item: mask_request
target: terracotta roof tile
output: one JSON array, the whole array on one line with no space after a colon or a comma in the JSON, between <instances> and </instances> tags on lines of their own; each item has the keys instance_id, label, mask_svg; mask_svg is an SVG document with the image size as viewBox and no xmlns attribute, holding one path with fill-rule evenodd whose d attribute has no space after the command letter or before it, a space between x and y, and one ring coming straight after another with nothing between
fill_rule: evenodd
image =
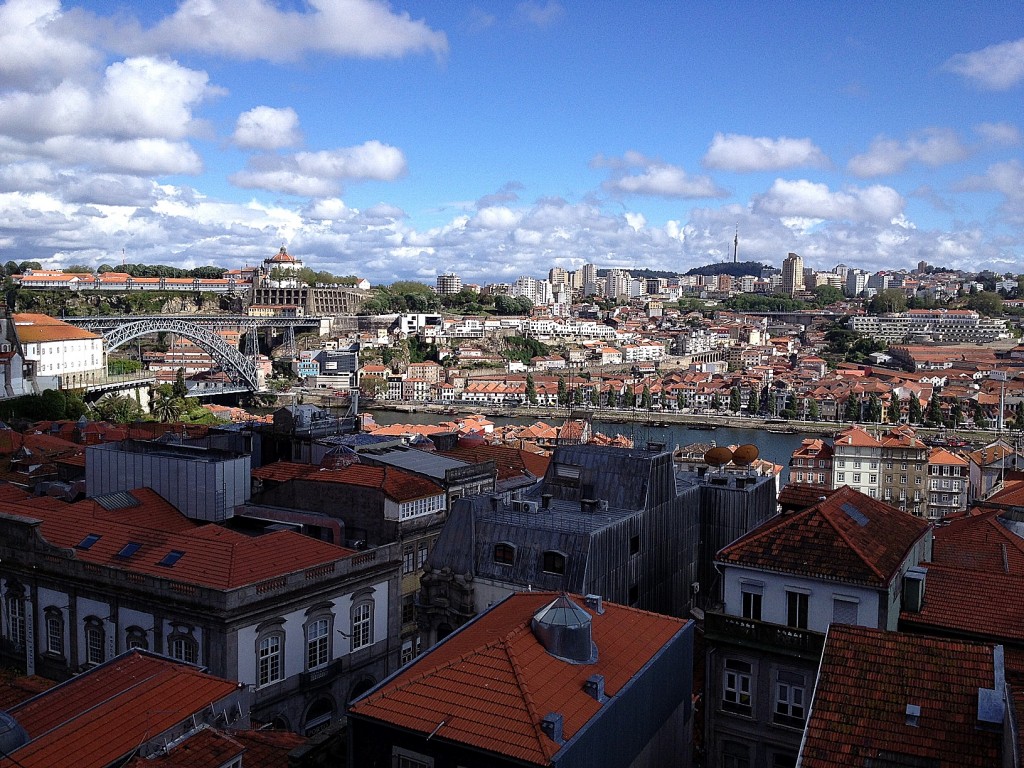
<instances>
[{"instance_id":1,"label":"terracotta roof tile","mask_svg":"<svg viewBox=\"0 0 1024 768\"><path fill-rule=\"evenodd\" d=\"M297 747L306 743L307 739L294 733L281 731L226 730L204 728L164 753L147 759L139 757L128 764L129 768L144 768L149 765L155 768L223 768L236 758L244 755L243 764L247 768L289 768L288 753Z\"/></svg>"},{"instance_id":2,"label":"terracotta roof tile","mask_svg":"<svg viewBox=\"0 0 1024 768\"><path fill-rule=\"evenodd\" d=\"M995 665L991 646L834 624L829 629L814 696L802 744L800 762L804 768L866 768L870 766L956 766L960 768L988 768L1001 764L1002 730L980 728L977 715L979 689L995 687ZM921 707L917 725L907 723L907 705Z\"/></svg>"},{"instance_id":3,"label":"terracotta roof tile","mask_svg":"<svg viewBox=\"0 0 1024 768\"><path fill-rule=\"evenodd\" d=\"M844 486L803 512L777 516L719 552L717 560L724 563L880 586L894 578L913 547L929 530L928 523L848 487Z\"/></svg>"},{"instance_id":4,"label":"terracotta roof tile","mask_svg":"<svg viewBox=\"0 0 1024 768\"><path fill-rule=\"evenodd\" d=\"M252 471L253 478L265 480L324 483L360 486L379 489L394 501L409 501L444 494L443 488L428 479L394 467L363 464L356 463L340 469L326 469L318 466L288 462L277 462Z\"/></svg>"}]
</instances>

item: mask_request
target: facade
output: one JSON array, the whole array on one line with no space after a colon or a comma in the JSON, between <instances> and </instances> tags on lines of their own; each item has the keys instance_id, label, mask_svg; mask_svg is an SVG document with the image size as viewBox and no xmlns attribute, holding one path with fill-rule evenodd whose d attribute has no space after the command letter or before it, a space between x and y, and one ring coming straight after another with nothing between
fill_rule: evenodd
<instances>
[{"instance_id":1,"label":"facade","mask_svg":"<svg viewBox=\"0 0 1024 768\"><path fill-rule=\"evenodd\" d=\"M928 455L927 517L933 521L966 509L969 480L969 461L961 456L952 453L942 448L933 448Z\"/></svg>"},{"instance_id":2,"label":"facade","mask_svg":"<svg viewBox=\"0 0 1024 768\"><path fill-rule=\"evenodd\" d=\"M878 496L881 455L881 443L863 428L855 426L844 431L834 442L833 470L832 487L838 488L845 485L874 498Z\"/></svg>"},{"instance_id":3,"label":"facade","mask_svg":"<svg viewBox=\"0 0 1024 768\"><path fill-rule=\"evenodd\" d=\"M705 612L705 636L708 647L706 680L705 713L708 767L744 765L756 768L795 764L827 629L836 623L896 630L906 572L931 555L931 532L927 523L847 487L835 491L806 510L779 516L723 549L715 560L724 584L722 608Z\"/></svg>"},{"instance_id":4,"label":"facade","mask_svg":"<svg viewBox=\"0 0 1024 768\"><path fill-rule=\"evenodd\" d=\"M67 389L80 388L104 380L106 373L106 364L102 337L44 314L21 313L13 315L14 330L23 352L24 359L40 389Z\"/></svg>"},{"instance_id":5,"label":"facade","mask_svg":"<svg viewBox=\"0 0 1024 768\"><path fill-rule=\"evenodd\" d=\"M977 312L966 310L933 309L929 310L910 310L906 312L883 315L858 315L850 318L849 327L860 334L870 336L880 341L892 343L900 342L910 338L950 344L978 344L991 342L1007 336L1006 322L1002 320L981 317Z\"/></svg>"},{"instance_id":6,"label":"facade","mask_svg":"<svg viewBox=\"0 0 1024 768\"><path fill-rule=\"evenodd\" d=\"M804 273L804 269L802 257L795 253L789 253L787 257L783 262L781 292L786 295L792 296L805 290Z\"/></svg>"},{"instance_id":7,"label":"facade","mask_svg":"<svg viewBox=\"0 0 1024 768\"><path fill-rule=\"evenodd\" d=\"M399 648L391 641L398 636L398 557L394 547L355 552L288 531L252 536L211 525L196 525L149 490L137 490L70 504L45 497L15 497L8 491L0 505L0 580L3 636L0 640L0 663L59 681L107 661L126 650L141 648L194 664L253 689L252 721L311 734L342 716L347 702L397 668Z\"/></svg>"},{"instance_id":8,"label":"facade","mask_svg":"<svg viewBox=\"0 0 1024 768\"><path fill-rule=\"evenodd\" d=\"M462 281L459 275L452 273L447 273L442 275L438 275L436 279L436 292L440 295L452 295L460 293L462 289Z\"/></svg>"},{"instance_id":9,"label":"facade","mask_svg":"<svg viewBox=\"0 0 1024 768\"><path fill-rule=\"evenodd\" d=\"M895 428L879 438L881 443L879 497L887 503L920 517L926 516L928 501L928 464L930 449L907 428Z\"/></svg>"},{"instance_id":10,"label":"facade","mask_svg":"<svg viewBox=\"0 0 1024 768\"><path fill-rule=\"evenodd\" d=\"M577 599L555 591L512 594L354 703L350 710L350 765L367 766L510 768L514 766L545 766L623 768L686 768L691 758L693 623L605 602L598 596Z\"/></svg>"},{"instance_id":11,"label":"facade","mask_svg":"<svg viewBox=\"0 0 1024 768\"><path fill-rule=\"evenodd\" d=\"M789 483L806 483L831 488L833 475L833 449L831 445L820 439L804 439L801 445L793 453L789 463Z\"/></svg>"}]
</instances>

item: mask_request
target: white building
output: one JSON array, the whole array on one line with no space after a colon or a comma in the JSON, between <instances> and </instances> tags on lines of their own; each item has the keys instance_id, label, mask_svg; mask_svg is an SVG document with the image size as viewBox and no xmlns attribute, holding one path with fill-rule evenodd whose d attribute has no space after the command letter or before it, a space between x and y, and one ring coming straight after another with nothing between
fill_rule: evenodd
<instances>
[{"instance_id":1,"label":"white building","mask_svg":"<svg viewBox=\"0 0 1024 768\"><path fill-rule=\"evenodd\" d=\"M835 440L834 449L832 487L839 488L845 485L873 498L877 498L879 487L879 470L882 454L882 444L864 429L856 426L844 431L840 437Z\"/></svg>"},{"instance_id":2,"label":"white building","mask_svg":"<svg viewBox=\"0 0 1024 768\"><path fill-rule=\"evenodd\" d=\"M103 339L98 335L43 314L18 313L13 316L15 332L22 347L26 363L34 367L36 381L41 389L68 389L79 388L102 380L106 372Z\"/></svg>"}]
</instances>

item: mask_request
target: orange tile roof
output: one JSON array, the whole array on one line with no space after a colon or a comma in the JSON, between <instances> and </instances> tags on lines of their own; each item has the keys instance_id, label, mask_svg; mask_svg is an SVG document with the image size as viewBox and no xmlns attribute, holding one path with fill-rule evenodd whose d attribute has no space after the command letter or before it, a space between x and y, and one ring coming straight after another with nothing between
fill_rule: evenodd
<instances>
[{"instance_id":1,"label":"orange tile roof","mask_svg":"<svg viewBox=\"0 0 1024 768\"><path fill-rule=\"evenodd\" d=\"M800 512L777 516L720 551L716 559L723 563L877 586L887 585L899 572L901 566L913 547L929 530L929 523L843 485L812 507Z\"/></svg>"},{"instance_id":2,"label":"orange tile roof","mask_svg":"<svg viewBox=\"0 0 1024 768\"><path fill-rule=\"evenodd\" d=\"M258 479L268 479L282 482L297 480L359 486L379 489L394 501L409 501L444 494L444 489L430 480L395 467L355 464L339 469L327 469L314 465L276 462L252 471L252 476Z\"/></svg>"},{"instance_id":3,"label":"orange tile roof","mask_svg":"<svg viewBox=\"0 0 1024 768\"><path fill-rule=\"evenodd\" d=\"M682 620L607 603L603 615L586 610L592 617L592 638L598 649L598 660L591 664L572 664L550 655L531 632L530 621L533 615L559 597L555 592L515 593L430 650L394 678L351 707L350 714L382 721L422 734L438 733L440 737L532 764L547 765L561 746L542 733L541 721L548 712L562 713L565 740L571 740L601 709L601 705L583 690L584 683L592 674L604 675L607 695L614 696L687 624Z\"/></svg>"},{"instance_id":4,"label":"orange tile roof","mask_svg":"<svg viewBox=\"0 0 1024 768\"><path fill-rule=\"evenodd\" d=\"M243 765L247 768L285 768L289 767L288 753L307 742L306 738L294 733L283 731L228 730L204 728L197 733L180 742L164 753L146 758L138 757L128 764L128 768L219 768L232 764L232 760L244 756Z\"/></svg>"},{"instance_id":5,"label":"orange tile roof","mask_svg":"<svg viewBox=\"0 0 1024 768\"><path fill-rule=\"evenodd\" d=\"M77 768L105 768L129 756L145 741L187 720L213 703L229 696L237 690L238 683L208 675L195 667L146 653L132 652L104 664L12 709L11 713L30 736L30 741L0 762L2 768L50 768L71 763Z\"/></svg>"},{"instance_id":6,"label":"orange tile roof","mask_svg":"<svg viewBox=\"0 0 1024 768\"><path fill-rule=\"evenodd\" d=\"M28 313L15 313L13 317L16 332L19 339L22 343L31 343L70 340L101 339L98 335L44 314Z\"/></svg>"},{"instance_id":7,"label":"orange tile roof","mask_svg":"<svg viewBox=\"0 0 1024 768\"><path fill-rule=\"evenodd\" d=\"M988 768L1002 764L1002 728L983 728L978 721L978 690L996 686L993 650L990 646L835 624L829 630L801 750L800 764L805 768L853 768L873 765L956 766L960 768ZM907 723L907 705L921 707L917 726Z\"/></svg>"},{"instance_id":8,"label":"orange tile roof","mask_svg":"<svg viewBox=\"0 0 1024 768\"><path fill-rule=\"evenodd\" d=\"M18 503L0 502L0 514L42 521L40 534L51 544L71 550L77 559L98 565L223 590L233 589L320 565L332 563L356 552L288 531L283 531L252 537L214 525L195 525L184 516L154 502L155 493L147 490L126 492L140 502L138 506L126 506L109 513L93 499L70 504L41 497ZM77 547L90 532L100 536L88 550ZM172 551L183 552L182 556L170 566L159 564ZM129 558L118 554L131 542L141 545Z\"/></svg>"}]
</instances>

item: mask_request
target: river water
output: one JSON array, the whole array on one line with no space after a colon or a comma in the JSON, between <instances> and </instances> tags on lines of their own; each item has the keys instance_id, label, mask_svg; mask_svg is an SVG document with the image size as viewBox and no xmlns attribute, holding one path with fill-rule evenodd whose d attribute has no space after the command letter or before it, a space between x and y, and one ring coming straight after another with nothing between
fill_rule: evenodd
<instances>
[{"instance_id":1,"label":"river water","mask_svg":"<svg viewBox=\"0 0 1024 768\"><path fill-rule=\"evenodd\" d=\"M621 434L632 439L637 447L641 447L650 442L664 443L670 449L695 443L714 443L719 446L739 445L748 443L757 446L760 457L786 467L795 448L800 445L802 440L817 435L775 433L760 429L742 429L719 426L714 430L700 430L681 424L672 424L662 427L644 423L609 423L594 419L594 430L610 436ZM377 423L382 425L400 423L434 424L454 420L458 416L428 413L411 413L377 410L368 411ZM556 418L536 419L516 417L495 417L487 417L497 425L517 424L522 425L530 424L540 420L552 426L558 426L562 421Z\"/></svg>"}]
</instances>

